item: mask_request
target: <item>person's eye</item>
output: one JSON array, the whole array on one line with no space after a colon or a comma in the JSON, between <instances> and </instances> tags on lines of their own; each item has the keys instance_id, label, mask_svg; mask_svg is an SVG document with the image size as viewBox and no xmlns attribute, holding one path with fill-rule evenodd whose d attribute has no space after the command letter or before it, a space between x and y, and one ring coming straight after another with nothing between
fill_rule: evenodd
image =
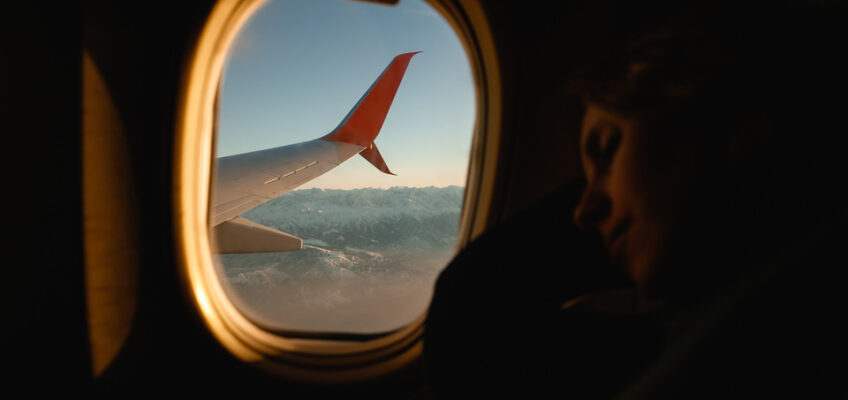
<instances>
[{"instance_id":1,"label":"person's eye","mask_svg":"<svg viewBox=\"0 0 848 400\"><path fill-rule=\"evenodd\" d=\"M621 141L621 134L618 130L614 130L603 137L600 144L598 153L600 161L605 165L609 165L612 161Z\"/></svg>"}]
</instances>

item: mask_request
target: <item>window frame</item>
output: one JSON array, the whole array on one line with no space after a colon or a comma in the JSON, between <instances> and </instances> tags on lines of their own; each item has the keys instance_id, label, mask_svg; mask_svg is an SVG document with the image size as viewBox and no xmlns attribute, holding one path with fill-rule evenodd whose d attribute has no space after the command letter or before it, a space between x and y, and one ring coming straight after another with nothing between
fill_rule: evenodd
<instances>
[{"instance_id":1,"label":"window frame","mask_svg":"<svg viewBox=\"0 0 848 400\"><path fill-rule=\"evenodd\" d=\"M204 27L197 37L193 53L186 63L181 84L175 131L174 164L174 183L175 241L185 293L207 327L221 344L239 359L293 379L316 382L350 382L377 377L401 368L420 357L426 312L407 326L389 333L358 338L341 335L285 335L265 329L245 317L229 299L214 270L207 220L214 166L218 93L226 55L237 34L252 14L259 9L266 0L221 0L213 8ZM475 85L477 107L467 179L456 247L457 251L485 230L490 220L500 139L501 98L500 77L493 39L482 6L475 0L427 0L429 4L452 26L467 53Z\"/></svg>"}]
</instances>

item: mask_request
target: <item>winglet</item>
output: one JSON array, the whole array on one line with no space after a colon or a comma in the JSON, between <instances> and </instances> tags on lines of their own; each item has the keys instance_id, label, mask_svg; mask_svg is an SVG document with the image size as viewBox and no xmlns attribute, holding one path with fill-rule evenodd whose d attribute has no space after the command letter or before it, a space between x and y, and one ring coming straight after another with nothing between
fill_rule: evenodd
<instances>
[{"instance_id":1,"label":"winglet","mask_svg":"<svg viewBox=\"0 0 848 400\"><path fill-rule=\"evenodd\" d=\"M393 60L335 130L321 139L347 143L367 147L361 154L383 172L390 173L376 147L371 147L380 130L412 56L421 52L411 52L396 56Z\"/></svg>"},{"instance_id":2,"label":"winglet","mask_svg":"<svg viewBox=\"0 0 848 400\"><path fill-rule=\"evenodd\" d=\"M372 143L372 145L361 152L360 151L360 155L367 160L378 169L384 173L392 175L397 175L390 171L382 157L376 145Z\"/></svg>"}]
</instances>

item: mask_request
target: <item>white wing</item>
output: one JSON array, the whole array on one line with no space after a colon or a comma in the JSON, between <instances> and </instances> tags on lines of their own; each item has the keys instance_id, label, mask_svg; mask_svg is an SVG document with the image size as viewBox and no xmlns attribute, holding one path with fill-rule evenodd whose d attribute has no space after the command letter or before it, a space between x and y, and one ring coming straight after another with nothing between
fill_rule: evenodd
<instances>
[{"instance_id":1,"label":"white wing","mask_svg":"<svg viewBox=\"0 0 848 400\"><path fill-rule=\"evenodd\" d=\"M321 138L296 144L219 158L217 162L217 174L213 192L210 223L220 253L242 253L299 250L303 242L296 237L242 218L238 215L321 175L355 155L360 154L383 172L391 174L376 146L373 142L381 128L409 62L417 52L397 55L335 130Z\"/></svg>"}]
</instances>

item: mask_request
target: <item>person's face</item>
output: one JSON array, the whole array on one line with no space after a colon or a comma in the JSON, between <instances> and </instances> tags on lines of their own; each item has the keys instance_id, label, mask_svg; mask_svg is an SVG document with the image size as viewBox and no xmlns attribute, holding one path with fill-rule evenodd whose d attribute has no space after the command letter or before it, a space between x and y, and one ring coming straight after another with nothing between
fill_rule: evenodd
<instances>
[{"instance_id":1,"label":"person's face","mask_svg":"<svg viewBox=\"0 0 848 400\"><path fill-rule=\"evenodd\" d=\"M614 264L623 269L647 297L661 297L667 283L679 274L679 265L687 264L704 251L702 237L705 193L710 185L703 179L705 169L712 169L709 143L703 143L703 138L668 129L657 129L657 125L613 113L597 105L590 104L584 116L581 137L581 158L588 185L574 214L575 222L583 229L597 231L602 237ZM686 274L698 273L691 269Z\"/></svg>"}]
</instances>

